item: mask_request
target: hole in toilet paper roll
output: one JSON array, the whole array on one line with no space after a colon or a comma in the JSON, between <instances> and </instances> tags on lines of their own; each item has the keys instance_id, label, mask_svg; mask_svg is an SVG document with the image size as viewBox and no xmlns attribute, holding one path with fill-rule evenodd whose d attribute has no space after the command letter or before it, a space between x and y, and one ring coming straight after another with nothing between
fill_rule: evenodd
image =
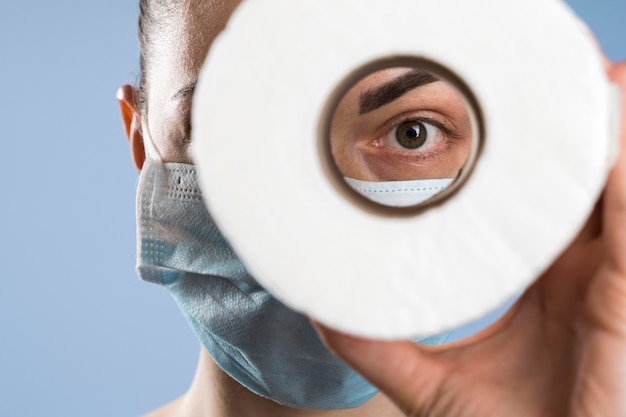
<instances>
[{"instance_id":1,"label":"hole in toilet paper roll","mask_svg":"<svg viewBox=\"0 0 626 417\"><path fill-rule=\"evenodd\" d=\"M413 214L447 200L465 183L477 161L482 141L482 119L477 102L467 85L455 74L435 62L413 57L395 57L374 62L356 70L339 85L328 102L320 128L320 149L328 176L340 192L365 208L388 214Z\"/></svg>"}]
</instances>

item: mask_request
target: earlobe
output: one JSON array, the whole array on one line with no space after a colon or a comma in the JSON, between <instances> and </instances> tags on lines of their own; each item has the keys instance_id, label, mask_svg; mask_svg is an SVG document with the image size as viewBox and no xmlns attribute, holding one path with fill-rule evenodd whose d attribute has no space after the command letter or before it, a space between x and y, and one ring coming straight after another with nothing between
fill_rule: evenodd
<instances>
[{"instance_id":1,"label":"earlobe","mask_svg":"<svg viewBox=\"0 0 626 417\"><path fill-rule=\"evenodd\" d=\"M131 155L136 169L140 172L146 157L141 124L141 114L138 106L136 90L131 85L124 85L118 89L117 97L125 132L129 142L131 150Z\"/></svg>"}]
</instances>

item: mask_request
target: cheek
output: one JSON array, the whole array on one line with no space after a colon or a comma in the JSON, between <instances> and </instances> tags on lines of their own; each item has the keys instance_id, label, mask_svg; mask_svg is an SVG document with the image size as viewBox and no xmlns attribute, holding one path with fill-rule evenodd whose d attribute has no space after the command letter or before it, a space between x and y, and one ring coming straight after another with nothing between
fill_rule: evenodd
<instances>
[{"instance_id":1,"label":"cheek","mask_svg":"<svg viewBox=\"0 0 626 417\"><path fill-rule=\"evenodd\" d=\"M376 177L372 174L368 168L368 165L360 153L354 152L344 154L342 158L335 158L335 162L341 173L344 177L368 181L375 181Z\"/></svg>"},{"instance_id":2,"label":"cheek","mask_svg":"<svg viewBox=\"0 0 626 417\"><path fill-rule=\"evenodd\" d=\"M162 156L165 162L172 162L192 164L191 151L191 137L190 116L187 114L180 114L178 112L168 117L166 126L164 130L165 136L164 153Z\"/></svg>"},{"instance_id":3,"label":"cheek","mask_svg":"<svg viewBox=\"0 0 626 417\"><path fill-rule=\"evenodd\" d=\"M170 108L166 105L161 104L155 99L148 107L148 134L144 134L144 141L150 141L160 159L164 162L186 163L188 164L193 163L190 154L190 114L178 106L174 108Z\"/></svg>"},{"instance_id":4,"label":"cheek","mask_svg":"<svg viewBox=\"0 0 626 417\"><path fill-rule=\"evenodd\" d=\"M464 141L456 146L452 149L453 155L446 164L442 167L442 171L439 178L455 178L459 174L460 170L464 167L467 161L468 157L471 150L471 141Z\"/></svg>"}]
</instances>

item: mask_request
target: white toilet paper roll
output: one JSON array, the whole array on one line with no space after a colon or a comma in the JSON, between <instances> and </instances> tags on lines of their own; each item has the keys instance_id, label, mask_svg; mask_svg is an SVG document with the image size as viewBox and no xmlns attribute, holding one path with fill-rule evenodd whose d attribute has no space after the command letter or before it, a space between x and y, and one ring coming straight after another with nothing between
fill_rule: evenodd
<instances>
[{"instance_id":1,"label":"white toilet paper roll","mask_svg":"<svg viewBox=\"0 0 626 417\"><path fill-rule=\"evenodd\" d=\"M252 274L284 303L340 330L369 337L386 338L429 336L458 326L491 311L534 280L549 265L580 229L601 191L611 160L609 85L593 43L579 27L579 22L560 1L552 0L428 0L365 1L361 0L246 0L210 52L194 97L193 128L194 155L208 209ZM348 74L371 61L395 56L417 56L437 62L460 76L476 96L484 118L484 142L481 156L465 187L442 206L414 216L390 217L366 211L336 191L324 170L318 147L318 130L329 95Z\"/></svg>"}]
</instances>

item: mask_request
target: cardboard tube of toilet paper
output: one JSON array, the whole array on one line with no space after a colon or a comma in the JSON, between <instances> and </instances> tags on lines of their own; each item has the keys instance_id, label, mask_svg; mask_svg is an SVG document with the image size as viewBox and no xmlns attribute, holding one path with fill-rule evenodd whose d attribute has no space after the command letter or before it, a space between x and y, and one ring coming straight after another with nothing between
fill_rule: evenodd
<instances>
[{"instance_id":1,"label":"cardboard tube of toilet paper","mask_svg":"<svg viewBox=\"0 0 626 417\"><path fill-rule=\"evenodd\" d=\"M485 315L531 283L545 270L576 234L592 210L606 178L614 150L610 131L610 89L597 51L569 9L559 0L472 0L389 0L385 2L358 0L246 0L211 49L195 94L193 113L193 153L207 207L221 229L254 277L285 304L334 328L357 335L385 339L430 336L456 327ZM439 64L460 78L475 97L482 124L482 149L472 173L459 191L436 208L401 216L385 215L364 209L336 190L319 149L320 129L329 98L348 74L368 63L395 57L414 57Z\"/></svg>"}]
</instances>

